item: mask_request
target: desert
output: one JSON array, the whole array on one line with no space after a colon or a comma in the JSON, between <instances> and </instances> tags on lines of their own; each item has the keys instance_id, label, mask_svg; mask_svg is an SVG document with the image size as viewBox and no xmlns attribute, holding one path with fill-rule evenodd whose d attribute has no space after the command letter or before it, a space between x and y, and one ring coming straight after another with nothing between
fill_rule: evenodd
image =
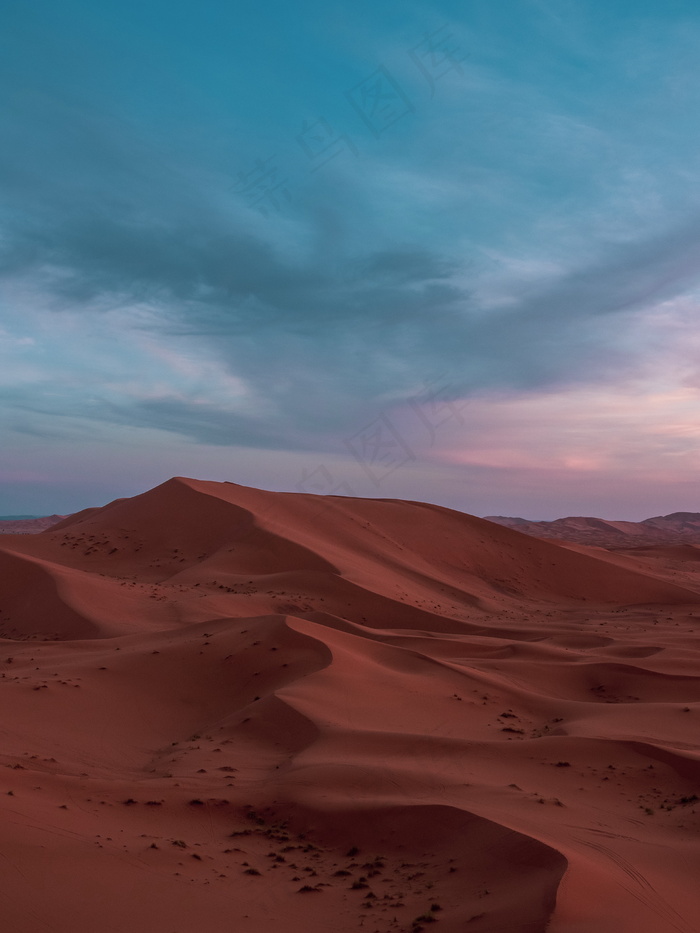
<instances>
[{"instance_id":1,"label":"desert","mask_svg":"<svg viewBox=\"0 0 700 933\"><path fill-rule=\"evenodd\" d=\"M3 916L12 931L154 931L158 933L302 931L456 931L534 933L697 931L700 803L699 549L694 545L671 546L672 578L664 545L640 557L579 545L547 541L450 509L418 502L270 492L234 484L174 478L143 494L77 513L36 534L4 535L0 540L2 768L0 784Z\"/></svg>"},{"instance_id":2,"label":"desert","mask_svg":"<svg viewBox=\"0 0 700 933\"><path fill-rule=\"evenodd\" d=\"M0 7L0 575L0 933L700 933L700 162L700 5L692 0L486 0L391 3L338 0L256 3L225 0L6 0Z\"/></svg>"}]
</instances>

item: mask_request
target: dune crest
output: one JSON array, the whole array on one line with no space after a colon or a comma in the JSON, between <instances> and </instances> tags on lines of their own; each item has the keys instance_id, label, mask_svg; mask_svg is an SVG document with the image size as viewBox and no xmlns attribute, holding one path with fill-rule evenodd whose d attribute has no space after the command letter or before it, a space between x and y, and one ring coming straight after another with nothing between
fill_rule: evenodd
<instances>
[{"instance_id":1,"label":"dune crest","mask_svg":"<svg viewBox=\"0 0 700 933\"><path fill-rule=\"evenodd\" d=\"M700 906L694 880L699 864L700 560L688 541L619 550L542 540L486 520L422 503L280 493L177 477L141 495L69 516L38 534L5 535L0 541L0 686L4 692L0 841L13 879L3 890L6 921L12 930L206 932L413 931L428 928L479 933L634 933L693 933Z\"/></svg>"}]
</instances>

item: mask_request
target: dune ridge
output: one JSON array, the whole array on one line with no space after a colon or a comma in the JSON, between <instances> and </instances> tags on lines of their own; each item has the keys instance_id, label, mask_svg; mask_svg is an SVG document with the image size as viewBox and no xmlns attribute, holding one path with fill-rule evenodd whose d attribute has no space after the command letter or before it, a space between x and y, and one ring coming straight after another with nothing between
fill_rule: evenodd
<instances>
[{"instance_id":1,"label":"dune ridge","mask_svg":"<svg viewBox=\"0 0 700 933\"><path fill-rule=\"evenodd\" d=\"M421 930L532 933L660 933L697 930L700 803L700 675L700 563L687 543L622 553L544 541L483 519L421 503L279 493L179 477L138 496L70 516L36 535L5 535L0 543L0 687L3 692L0 846L8 861L2 906L12 930L199 931L417 931Z\"/></svg>"}]
</instances>

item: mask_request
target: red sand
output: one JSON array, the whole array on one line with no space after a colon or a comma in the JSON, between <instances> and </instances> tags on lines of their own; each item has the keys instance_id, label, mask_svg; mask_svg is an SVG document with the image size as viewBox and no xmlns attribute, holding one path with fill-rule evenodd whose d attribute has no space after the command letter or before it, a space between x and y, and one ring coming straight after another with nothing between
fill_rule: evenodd
<instances>
[{"instance_id":1,"label":"red sand","mask_svg":"<svg viewBox=\"0 0 700 933\"><path fill-rule=\"evenodd\" d=\"M616 551L540 540L478 518L419 503L273 493L227 484L175 479L142 495L78 514L37 535L7 535L0 540L0 689L2 720L0 795L1 912L7 930L101 933L323 933L416 931L437 921L437 933L696 933L700 928L700 731L700 549L687 544Z\"/></svg>"}]
</instances>

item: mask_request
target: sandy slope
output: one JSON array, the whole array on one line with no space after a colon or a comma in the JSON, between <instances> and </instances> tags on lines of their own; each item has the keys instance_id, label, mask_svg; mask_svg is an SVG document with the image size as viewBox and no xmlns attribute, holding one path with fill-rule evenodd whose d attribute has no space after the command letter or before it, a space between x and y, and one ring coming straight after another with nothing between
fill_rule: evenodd
<instances>
[{"instance_id":1,"label":"sandy slope","mask_svg":"<svg viewBox=\"0 0 700 933\"><path fill-rule=\"evenodd\" d=\"M700 795L700 551L690 545L609 551L539 540L486 521L427 504L276 493L178 478L137 497L80 513L37 535L6 536L0 544L0 672L1 722L0 901L7 930L161 933L407 931L434 926L439 932L694 933L699 929Z\"/></svg>"}]
</instances>

